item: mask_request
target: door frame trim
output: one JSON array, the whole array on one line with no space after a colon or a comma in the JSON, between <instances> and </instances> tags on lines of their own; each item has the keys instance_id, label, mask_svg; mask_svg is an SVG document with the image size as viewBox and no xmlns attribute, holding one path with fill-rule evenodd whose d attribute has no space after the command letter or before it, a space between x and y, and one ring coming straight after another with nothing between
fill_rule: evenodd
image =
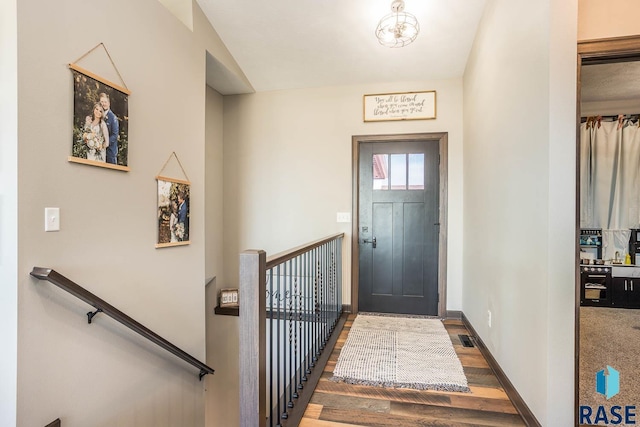
<instances>
[{"instance_id":1,"label":"door frame trim","mask_svg":"<svg viewBox=\"0 0 640 427\"><path fill-rule=\"evenodd\" d=\"M378 135L358 135L352 136L352 222L351 245L351 301L352 313L356 314L359 310L358 304L359 288L359 246L358 242L359 218L359 161L361 144L380 142L404 142L409 141L432 142L438 143L440 159L439 164L439 219L440 227L438 247L438 293L439 297L438 306L438 316L442 318L446 316L447 253L447 228L448 174L448 133L443 131L438 133L421 133Z\"/></svg>"},{"instance_id":2,"label":"door frame trim","mask_svg":"<svg viewBox=\"0 0 640 427\"><path fill-rule=\"evenodd\" d=\"M640 35L628 36L577 41L577 79L576 102L576 194L575 217L575 235L579 237L580 229L580 132L581 110L581 77L583 65L612 62L633 58L640 58ZM579 407L580 387L579 383L580 369L580 280L579 241L576 237L574 250L575 256L575 287L574 291L575 295L575 314L574 333L575 337L574 350L575 357L574 372L574 419L575 426L579 426Z\"/></svg>"}]
</instances>

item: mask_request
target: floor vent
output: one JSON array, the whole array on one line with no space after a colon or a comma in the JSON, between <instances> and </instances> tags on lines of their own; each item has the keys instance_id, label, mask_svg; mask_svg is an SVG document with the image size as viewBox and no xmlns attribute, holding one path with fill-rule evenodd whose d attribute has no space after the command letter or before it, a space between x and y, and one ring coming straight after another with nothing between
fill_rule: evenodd
<instances>
[{"instance_id":1,"label":"floor vent","mask_svg":"<svg viewBox=\"0 0 640 427\"><path fill-rule=\"evenodd\" d=\"M468 335L458 334L460 335L458 335L461 342L464 347L474 347L474 345Z\"/></svg>"}]
</instances>

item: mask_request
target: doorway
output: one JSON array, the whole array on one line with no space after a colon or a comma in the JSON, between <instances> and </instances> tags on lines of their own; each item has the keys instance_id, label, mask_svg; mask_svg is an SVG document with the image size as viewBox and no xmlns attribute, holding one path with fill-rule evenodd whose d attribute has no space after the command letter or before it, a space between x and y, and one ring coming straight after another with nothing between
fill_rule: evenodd
<instances>
[{"instance_id":1,"label":"doorway","mask_svg":"<svg viewBox=\"0 0 640 427\"><path fill-rule=\"evenodd\" d=\"M354 136L353 141L352 278L351 296L353 313L360 311L431 315L446 317L446 265L447 133L412 134Z\"/></svg>"},{"instance_id":2,"label":"doorway","mask_svg":"<svg viewBox=\"0 0 640 427\"><path fill-rule=\"evenodd\" d=\"M576 355L575 378L576 425L588 423L589 419L583 419L581 406L603 405L609 407L634 403L640 389L634 360L640 347L634 347L636 333L640 326L640 307L628 306L635 301L627 296L633 288L632 281L624 278L631 273L624 261L631 247L629 218L634 216L637 225L638 212L627 205L626 196L608 204L589 203L600 193L615 193L615 185L609 185L610 191L600 191L607 174L615 177L616 183L623 182L622 172L604 173L596 163L596 157L604 152L595 144L601 132L620 133L619 146L611 142L606 146L615 156L614 166L623 165L632 154L627 151L631 148L622 135L626 127L638 125L637 117L640 112L640 104L625 102L639 97L640 89L634 94L640 70L640 37L623 37L582 42L578 43L577 134L577 173L576 236L581 236L576 241ZM602 236L602 246L609 246L605 239L617 246L597 248L588 258L584 247L596 240L586 235L590 232ZM604 386L606 377L618 375L619 370L619 394ZM625 85L619 78L633 69ZM597 169L600 176L586 172L588 168ZM598 259L598 264L592 265L590 257ZM585 144L586 138L592 138L590 144ZM612 238L624 234L622 239Z\"/></svg>"}]
</instances>

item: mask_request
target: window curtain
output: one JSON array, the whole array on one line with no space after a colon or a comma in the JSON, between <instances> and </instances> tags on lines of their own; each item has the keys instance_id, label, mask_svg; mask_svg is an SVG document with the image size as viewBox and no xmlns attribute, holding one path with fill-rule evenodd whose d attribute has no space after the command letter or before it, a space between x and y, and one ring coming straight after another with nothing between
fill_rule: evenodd
<instances>
[{"instance_id":1,"label":"window curtain","mask_svg":"<svg viewBox=\"0 0 640 427\"><path fill-rule=\"evenodd\" d=\"M580 215L581 228L601 228L605 230L627 230L631 228L640 228L640 131L637 121L633 122L619 115L618 120L606 121L599 118L590 118L580 126L581 159L580 194L581 198Z\"/></svg>"}]
</instances>

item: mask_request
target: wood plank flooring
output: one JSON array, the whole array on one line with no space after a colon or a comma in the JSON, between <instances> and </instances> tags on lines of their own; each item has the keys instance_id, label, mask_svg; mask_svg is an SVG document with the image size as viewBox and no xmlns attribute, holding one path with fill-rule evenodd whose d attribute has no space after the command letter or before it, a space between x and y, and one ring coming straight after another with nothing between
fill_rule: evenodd
<instances>
[{"instance_id":1,"label":"wood plank flooring","mask_svg":"<svg viewBox=\"0 0 640 427\"><path fill-rule=\"evenodd\" d=\"M456 351L462 363L471 391L470 393L433 391L427 390L394 389L353 385L329 381L341 350L355 317L350 315L325 368L299 426L304 427L377 427L456 426L526 426L507 396L484 358L476 347L471 348L463 347L457 334L469 334L461 320L445 320L444 323Z\"/></svg>"}]
</instances>

